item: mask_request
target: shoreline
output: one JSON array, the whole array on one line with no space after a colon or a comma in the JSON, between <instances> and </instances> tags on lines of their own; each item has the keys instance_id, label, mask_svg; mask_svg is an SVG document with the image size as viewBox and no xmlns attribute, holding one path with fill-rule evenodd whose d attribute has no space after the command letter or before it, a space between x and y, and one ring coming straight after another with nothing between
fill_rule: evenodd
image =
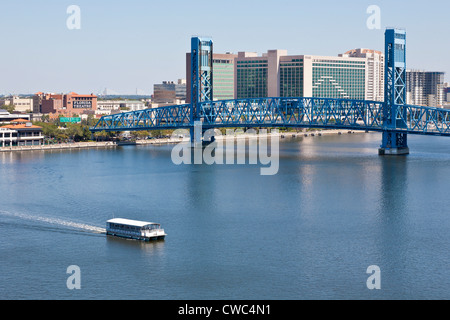
<instances>
[{"instance_id":1,"label":"shoreline","mask_svg":"<svg viewBox=\"0 0 450 320\"><path fill-rule=\"evenodd\" d=\"M109 148L126 145L146 145L150 144L155 145L161 145L178 143L183 142L188 142L189 138L161 138L157 139L149 139L124 142L115 142L111 141L101 142L83 142L65 143L49 145L31 146L0 147L0 152L34 151L61 150L83 149L90 148ZM365 131L353 130L329 129L319 130L299 132L279 132L280 139L303 137L313 137L325 135L337 134L366 133ZM215 138L217 139L226 140L227 139L241 139L254 138L271 135L271 133L266 134L242 134L230 136L222 135Z\"/></svg>"},{"instance_id":2,"label":"shoreline","mask_svg":"<svg viewBox=\"0 0 450 320\"><path fill-rule=\"evenodd\" d=\"M110 140L106 142L86 142L66 143L47 145L20 146L4 147L0 147L0 152L6 152L27 151L39 151L44 150L42 151L51 150L74 149L97 148L114 147L118 145Z\"/></svg>"}]
</instances>

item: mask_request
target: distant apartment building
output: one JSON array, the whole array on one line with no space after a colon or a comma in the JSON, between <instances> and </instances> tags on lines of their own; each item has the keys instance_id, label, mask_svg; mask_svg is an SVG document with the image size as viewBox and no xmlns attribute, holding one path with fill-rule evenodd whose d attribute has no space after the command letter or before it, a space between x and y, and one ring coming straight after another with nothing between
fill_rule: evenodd
<instances>
[{"instance_id":1,"label":"distant apartment building","mask_svg":"<svg viewBox=\"0 0 450 320\"><path fill-rule=\"evenodd\" d=\"M424 106L435 107L442 107L444 100L444 72L433 72L414 70L406 70L406 100L407 104Z\"/></svg>"},{"instance_id":2,"label":"distant apartment building","mask_svg":"<svg viewBox=\"0 0 450 320\"><path fill-rule=\"evenodd\" d=\"M55 116L61 115L67 117L71 117L75 115L84 115L94 114L97 109L97 96L90 94L85 95L72 92L67 94L59 94L38 92L33 99L41 104L39 106L40 113L47 114L52 114Z\"/></svg>"},{"instance_id":3,"label":"distant apartment building","mask_svg":"<svg viewBox=\"0 0 450 320\"><path fill-rule=\"evenodd\" d=\"M154 89L152 103L159 104L180 104L185 103L186 99L186 79L179 79L176 83L172 81L164 81L160 84L154 84Z\"/></svg>"},{"instance_id":4,"label":"distant apartment building","mask_svg":"<svg viewBox=\"0 0 450 320\"><path fill-rule=\"evenodd\" d=\"M36 114L41 114L42 112L41 108L42 106L42 102L44 95L42 92L38 92L34 94L32 98L33 100L33 113Z\"/></svg>"},{"instance_id":5,"label":"distant apartment building","mask_svg":"<svg viewBox=\"0 0 450 320\"><path fill-rule=\"evenodd\" d=\"M224 54L218 53L213 53L213 100L223 100L234 99L235 95L235 60L238 56L229 52ZM190 104L191 88L191 54L187 52L186 57L186 102Z\"/></svg>"},{"instance_id":6,"label":"distant apartment building","mask_svg":"<svg viewBox=\"0 0 450 320\"><path fill-rule=\"evenodd\" d=\"M365 99L368 94L368 88L366 80L368 76L367 58L319 56L306 55L288 56L286 50L271 50L259 57L256 53L239 52L236 60L235 69L236 78L235 85L235 95L237 99L246 98L271 97L311 97L357 99Z\"/></svg>"},{"instance_id":7,"label":"distant apartment building","mask_svg":"<svg viewBox=\"0 0 450 320\"><path fill-rule=\"evenodd\" d=\"M443 108L448 109L450 109L450 85L449 83L445 83L444 85L443 96L443 100L444 100L443 104Z\"/></svg>"},{"instance_id":8,"label":"distant apartment building","mask_svg":"<svg viewBox=\"0 0 450 320\"><path fill-rule=\"evenodd\" d=\"M97 100L97 106L96 115L107 115L114 114L122 112L131 111L135 111L145 109L146 107L144 102L135 100Z\"/></svg>"},{"instance_id":9,"label":"distant apartment building","mask_svg":"<svg viewBox=\"0 0 450 320\"><path fill-rule=\"evenodd\" d=\"M343 57L366 58L368 63L366 64L367 72L366 87L367 85L366 100L377 101L384 101L384 77L385 67L384 54L380 51L373 50L369 49L360 48L356 49L350 50L343 54L340 54L339 57Z\"/></svg>"},{"instance_id":10,"label":"distant apartment building","mask_svg":"<svg viewBox=\"0 0 450 320\"><path fill-rule=\"evenodd\" d=\"M31 98L25 98L17 96L13 96L2 99L0 105L8 106L12 105L15 107L14 110L20 112L33 112L33 99Z\"/></svg>"},{"instance_id":11,"label":"distant apartment building","mask_svg":"<svg viewBox=\"0 0 450 320\"><path fill-rule=\"evenodd\" d=\"M450 88L448 83L446 83L444 89L444 96L443 98L445 102L450 102Z\"/></svg>"}]
</instances>

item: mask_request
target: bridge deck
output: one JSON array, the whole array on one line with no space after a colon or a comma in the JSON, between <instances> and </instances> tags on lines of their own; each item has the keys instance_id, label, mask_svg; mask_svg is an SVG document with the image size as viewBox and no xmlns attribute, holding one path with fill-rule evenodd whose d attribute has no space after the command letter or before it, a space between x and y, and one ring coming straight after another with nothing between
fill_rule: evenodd
<instances>
[{"instance_id":1,"label":"bridge deck","mask_svg":"<svg viewBox=\"0 0 450 320\"><path fill-rule=\"evenodd\" d=\"M405 105L396 106L394 111L396 128L388 128L383 125L383 113L384 103L375 101L317 98L261 98L257 99L225 100L199 103L196 112L196 120L201 121L203 128L234 127L289 127L357 130L402 132L412 134L450 136L450 110L419 106ZM94 127L90 128L91 132L104 131L122 131L190 128L194 126L191 116L192 104L184 104L129 112L112 115L103 116Z\"/></svg>"}]
</instances>

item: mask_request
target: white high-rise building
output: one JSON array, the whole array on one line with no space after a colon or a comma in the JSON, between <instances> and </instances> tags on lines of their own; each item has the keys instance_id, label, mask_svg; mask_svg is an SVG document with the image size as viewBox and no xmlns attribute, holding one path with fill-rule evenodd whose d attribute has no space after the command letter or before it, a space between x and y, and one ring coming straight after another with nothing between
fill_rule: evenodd
<instances>
[{"instance_id":1,"label":"white high-rise building","mask_svg":"<svg viewBox=\"0 0 450 320\"><path fill-rule=\"evenodd\" d=\"M343 54L338 55L341 57L345 57L364 58L367 60L367 78L366 83L367 89L366 96L366 100L380 101L384 101L384 83L385 61L384 54L380 51L369 49L360 48L356 49L350 50Z\"/></svg>"}]
</instances>

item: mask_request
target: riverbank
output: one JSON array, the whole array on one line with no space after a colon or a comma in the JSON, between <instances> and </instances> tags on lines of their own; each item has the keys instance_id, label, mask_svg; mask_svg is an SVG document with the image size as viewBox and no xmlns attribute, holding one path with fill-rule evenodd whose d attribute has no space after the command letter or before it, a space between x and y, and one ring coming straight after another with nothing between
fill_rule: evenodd
<instances>
[{"instance_id":1,"label":"riverbank","mask_svg":"<svg viewBox=\"0 0 450 320\"><path fill-rule=\"evenodd\" d=\"M300 132L279 132L277 135L282 139L288 138L307 137L316 137L324 135L337 135L346 134L361 133L365 133L365 131L346 130L334 129L327 129L325 130L315 130ZM127 144L135 144L139 145L146 144L153 144L157 145L162 144L167 144L183 142L188 142L190 138L165 138L161 139L156 139L138 140L133 143L124 143ZM242 134L236 133L233 135L220 135L215 137L215 140L240 139L264 137L273 135L273 133L268 133L264 134L258 133L253 134L245 133Z\"/></svg>"},{"instance_id":2,"label":"riverbank","mask_svg":"<svg viewBox=\"0 0 450 320\"><path fill-rule=\"evenodd\" d=\"M0 147L0 152L28 151L49 150L70 149L93 148L98 148L115 147L117 144L114 142L108 141L106 142L86 142L66 143L46 145L24 146Z\"/></svg>"},{"instance_id":3,"label":"riverbank","mask_svg":"<svg viewBox=\"0 0 450 320\"><path fill-rule=\"evenodd\" d=\"M65 143L48 145L32 146L22 146L0 147L0 152L30 151L71 149L94 148L108 148L126 145L148 145L146 144L158 145L173 144L183 142L188 142L189 138L168 138L148 139L132 141L112 142L113 141L101 142L85 142ZM336 134L365 133L365 131L343 130L332 129L328 130L305 131L301 132L279 132L280 139L302 137L316 137L324 135ZM216 137L217 140L222 139L233 139L254 138L261 137L261 134L236 134L232 136L223 135ZM270 133L263 135L265 136L270 135Z\"/></svg>"}]
</instances>

